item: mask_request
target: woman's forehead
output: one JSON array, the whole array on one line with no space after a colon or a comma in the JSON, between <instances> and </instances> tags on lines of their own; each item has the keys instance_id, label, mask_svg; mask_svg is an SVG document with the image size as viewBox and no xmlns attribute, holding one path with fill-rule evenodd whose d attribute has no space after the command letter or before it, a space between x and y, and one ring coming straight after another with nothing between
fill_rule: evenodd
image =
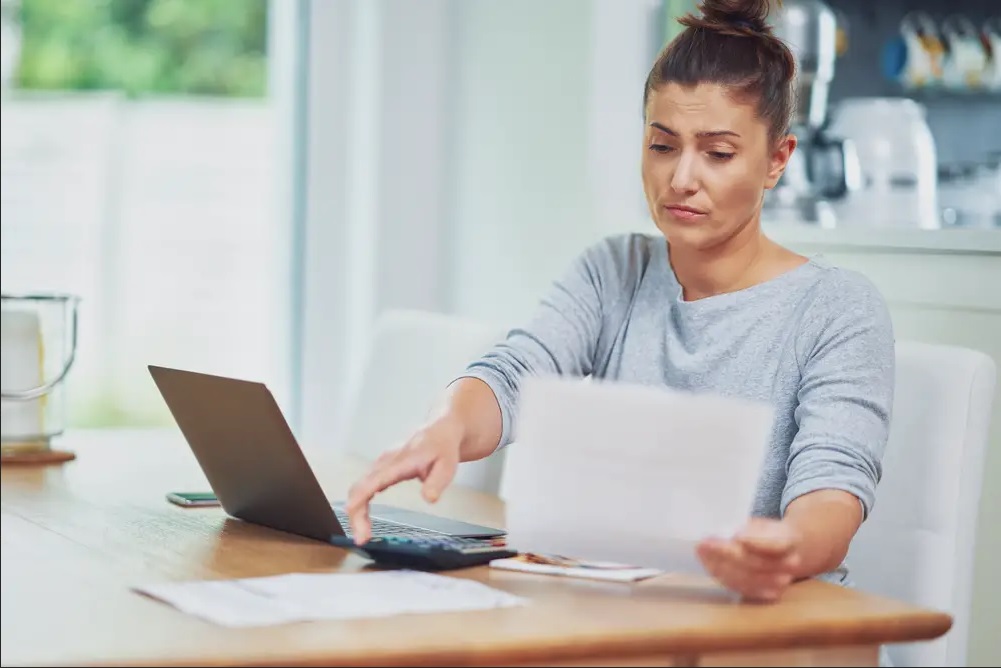
<instances>
[{"instance_id":1,"label":"woman's forehead","mask_svg":"<svg viewBox=\"0 0 1001 668\"><path fill-rule=\"evenodd\" d=\"M730 89L720 84L704 83L686 87L676 83L669 83L650 93L647 110L647 123L667 127L681 134L723 130L728 130L743 134L761 123L753 104L736 98Z\"/></svg>"}]
</instances>

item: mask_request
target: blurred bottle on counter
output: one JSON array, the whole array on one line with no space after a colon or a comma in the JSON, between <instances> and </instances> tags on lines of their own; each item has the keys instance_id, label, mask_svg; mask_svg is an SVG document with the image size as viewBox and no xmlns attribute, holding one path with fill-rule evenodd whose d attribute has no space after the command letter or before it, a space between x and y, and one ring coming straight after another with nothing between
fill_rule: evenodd
<instances>
[{"instance_id":1,"label":"blurred bottle on counter","mask_svg":"<svg viewBox=\"0 0 1001 668\"><path fill-rule=\"evenodd\" d=\"M835 205L839 225L850 225L931 228L940 227L937 185L938 167L935 141L926 119L924 106L909 98L848 98L835 105L832 113L831 132L851 140L855 146L861 170L861 186Z\"/></svg>"}]
</instances>

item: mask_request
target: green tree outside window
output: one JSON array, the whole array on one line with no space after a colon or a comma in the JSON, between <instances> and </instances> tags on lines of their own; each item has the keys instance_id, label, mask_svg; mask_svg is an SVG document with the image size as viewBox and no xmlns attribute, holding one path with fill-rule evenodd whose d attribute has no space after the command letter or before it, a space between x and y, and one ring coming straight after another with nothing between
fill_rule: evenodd
<instances>
[{"instance_id":1,"label":"green tree outside window","mask_svg":"<svg viewBox=\"0 0 1001 668\"><path fill-rule=\"evenodd\" d=\"M268 0L21 0L17 14L21 28L22 41L14 85L22 89L49 90L120 90L131 96L177 94L235 97L260 97L266 94Z\"/></svg>"}]
</instances>

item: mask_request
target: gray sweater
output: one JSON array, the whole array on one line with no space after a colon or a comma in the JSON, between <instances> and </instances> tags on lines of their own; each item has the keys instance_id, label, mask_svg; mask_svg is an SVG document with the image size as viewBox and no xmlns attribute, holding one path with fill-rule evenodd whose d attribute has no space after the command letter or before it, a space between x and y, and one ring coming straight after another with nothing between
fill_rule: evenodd
<instances>
[{"instance_id":1,"label":"gray sweater","mask_svg":"<svg viewBox=\"0 0 1001 668\"><path fill-rule=\"evenodd\" d=\"M503 423L501 447L515 438L519 389L524 374L547 373L597 377L761 400L772 403L776 417L754 505L754 515L779 518L793 499L819 489L839 489L859 497L866 515L872 509L887 437L894 384L894 339L887 307L874 286L859 274L830 266L816 258L778 277L747 289L693 301L684 301L663 237L634 234L607 238L587 249L549 290L526 325L510 331L506 339L469 366L463 376L480 378L491 387L501 407Z\"/></svg>"}]
</instances>

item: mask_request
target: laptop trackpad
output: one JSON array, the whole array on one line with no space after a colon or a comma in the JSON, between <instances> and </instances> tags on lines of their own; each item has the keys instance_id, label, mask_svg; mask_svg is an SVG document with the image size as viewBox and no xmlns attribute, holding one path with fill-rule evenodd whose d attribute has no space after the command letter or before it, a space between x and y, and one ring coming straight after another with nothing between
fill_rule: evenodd
<instances>
[{"instance_id":1,"label":"laptop trackpad","mask_svg":"<svg viewBox=\"0 0 1001 668\"><path fill-rule=\"evenodd\" d=\"M502 530L437 516L422 512L409 510L380 504L371 504L370 513L372 517L459 537L482 538L501 536L506 533Z\"/></svg>"}]
</instances>

